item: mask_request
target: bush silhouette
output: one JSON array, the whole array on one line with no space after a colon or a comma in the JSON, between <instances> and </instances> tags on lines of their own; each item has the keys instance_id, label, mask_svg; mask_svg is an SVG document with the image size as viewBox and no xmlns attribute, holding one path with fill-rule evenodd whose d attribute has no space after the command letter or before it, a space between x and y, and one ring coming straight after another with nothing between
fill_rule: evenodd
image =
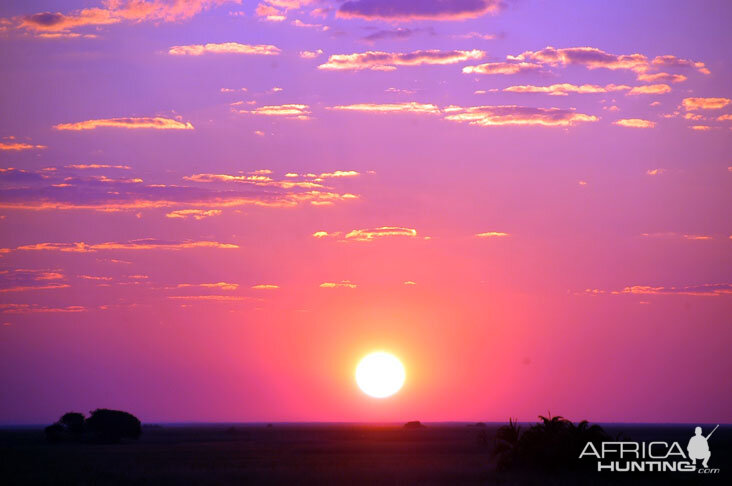
<instances>
[{"instance_id":1,"label":"bush silhouette","mask_svg":"<svg viewBox=\"0 0 732 486\"><path fill-rule=\"evenodd\" d=\"M85 419L83 414L76 412L69 412L65 414L55 423L45 428L44 431L48 441L53 443L74 441L81 442L95 441L100 442L117 442L124 438L138 439L142 431L140 421L134 415L121 411L105 409L98 409L90 413L90 417Z\"/></svg>"},{"instance_id":2,"label":"bush silhouette","mask_svg":"<svg viewBox=\"0 0 732 486\"><path fill-rule=\"evenodd\" d=\"M141 434L141 422L134 415L121 411L105 409L98 409L91 412L91 416L87 418L85 423L88 430L99 440L111 442L117 442L123 438L128 438L137 439Z\"/></svg>"},{"instance_id":3,"label":"bush silhouette","mask_svg":"<svg viewBox=\"0 0 732 486\"><path fill-rule=\"evenodd\" d=\"M75 412L69 412L64 414L59 421L59 423L64 425L68 431L74 434L80 434L84 432L84 425L85 419L83 414Z\"/></svg>"},{"instance_id":4,"label":"bush silhouette","mask_svg":"<svg viewBox=\"0 0 732 486\"><path fill-rule=\"evenodd\" d=\"M500 427L497 431L495 453L498 457L498 468L502 470L517 469L539 470L550 472L582 469L583 464L578 459L581 452L588 441L597 445L612 438L598 425L591 425L585 420L576 425L561 416L539 416L540 422L532 426L522 434L516 421L509 420L509 425Z\"/></svg>"}]
</instances>

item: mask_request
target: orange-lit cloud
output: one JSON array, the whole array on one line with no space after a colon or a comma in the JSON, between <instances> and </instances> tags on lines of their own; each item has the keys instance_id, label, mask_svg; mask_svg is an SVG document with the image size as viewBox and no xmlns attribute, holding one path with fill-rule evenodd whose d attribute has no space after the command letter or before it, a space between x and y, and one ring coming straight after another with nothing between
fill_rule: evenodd
<instances>
[{"instance_id":1,"label":"orange-lit cloud","mask_svg":"<svg viewBox=\"0 0 732 486\"><path fill-rule=\"evenodd\" d=\"M713 127L706 125L692 125L694 126L690 126L689 128L696 131L708 131L713 129Z\"/></svg>"},{"instance_id":2,"label":"orange-lit cloud","mask_svg":"<svg viewBox=\"0 0 732 486\"><path fill-rule=\"evenodd\" d=\"M510 236L510 234L503 232L489 231L491 232L485 232L476 234L475 236L479 238L487 238L506 237Z\"/></svg>"},{"instance_id":3,"label":"orange-lit cloud","mask_svg":"<svg viewBox=\"0 0 732 486\"><path fill-rule=\"evenodd\" d=\"M535 72L541 70L541 65L527 62L491 62L472 66L467 66L462 69L462 72L466 74L482 74L491 75L495 74L506 75L510 75L528 72Z\"/></svg>"},{"instance_id":4,"label":"orange-lit cloud","mask_svg":"<svg viewBox=\"0 0 732 486\"><path fill-rule=\"evenodd\" d=\"M511 105L503 105L501 106L485 106L467 107L451 106L444 109L448 115L444 118L451 121L468 123L472 125L485 126L520 125L556 126L565 127L586 122L594 122L600 120L596 116L579 113L572 109L546 108L540 108Z\"/></svg>"},{"instance_id":5,"label":"orange-lit cloud","mask_svg":"<svg viewBox=\"0 0 732 486\"><path fill-rule=\"evenodd\" d=\"M70 164L63 167L70 169L84 170L91 169L106 169L108 168L113 169L117 169L130 170L132 167L125 165L120 165L98 164Z\"/></svg>"},{"instance_id":6,"label":"orange-lit cloud","mask_svg":"<svg viewBox=\"0 0 732 486\"><path fill-rule=\"evenodd\" d=\"M414 52L404 53L392 53L376 51L370 51L362 53L331 55L327 62L318 66L319 69L330 70L361 70L365 69L378 70L394 70L398 66L414 66L426 64L437 65L452 64L469 60L482 58L486 53L479 50L463 51L453 50L449 51L431 50L419 50Z\"/></svg>"},{"instance_id":7,"label":"orange-lit cloud","mask_svg":"<svg viewBox=\"0 0 732 486\"><path fill-rule=\"evenodd\" d=\"M671 87L666 84L656 84L652 85L637 86L632 88L628 93L628 95L652 95L663 94L671 92Z\"/></svg>"},{"instance_id":8,"label":"orange-lit cloud","mask_svg":"<svg viewBox=\"0 0 732 486\"><path fill-rule=\"evenodd\" d=\"M662 72L660 73L654 73L656 74L647 73L639 74L637 77L638 80L646 82L679 83L689 79L685 76L680 74L671 74Z\"/></svg>"},{"instance_id":9,"label":"orange-lit cloud","mask_svg":"<svg viewBox=\"0 0 732 486\"><path fill-rule=\"evenodd\" d=\"M281 288L277 285L271 284L256 284L258 285L254 285L250 288L257 290L273 290Z\"/></svg>"},{"instance_id":10,"label":"orange-lit cloud","mask_svg":"<svg viewBox=\"0 0 732 486\"><path fill-rule=\"evenodd\" d=\"M238 289L239 285L234 283L222 282L217 282L215 283L202 283L198 284L182 283L177 285L177 288L213 288L221 290L233 291Z\"/></svg>"},{"instance_id":11,"label":"orange-lit cloud","mask_svg":"<svg viewBox=\"0 0 732 486\"><path fill-rule=\"evenodd\" d=\"M358 284L355 284L347 280L344 280L340 282L325 282L320 284L319 287L324 288L356 288Z\"/></svg>"},{"instance_id":12,"label":"orange-lit cloud","mask_svg":"<svg viewBox=\"0 0 732 486\"><path fill-rule=\"evenodd\" d=\"M597 48L591 47L556 48L549 46L537 51L526 51L516 56L506 56L509 60L525 62L532 62L555 66L581 65L589 69L630 70L639 75L664 67L684 67L693 69L704 74L709 74L709 70L705 67L704 63L682 59L672 55L664 56L659 56L651 60L646 56L638 53L623 55L618 55L609 53Z\"/></svg>"},{"instance_id":13,"label":"orange-lit cloud","mask_svg":"<svg viewBox=\"0 0 732 486\"><path fill-rule=\"evenodd\" d=\"M587 94L588 93L606 93L616 91L632 90L630 86L609 84L605 86L585 84L583 85L575 85L567 83L561 83L548 86L542 86L524 85L510 86L502 90L507 92L530 93L543 93L555 96L565 96L571 93Z\"/></svg>"},{"instance_id":14,"label":"orange-lit cloud","mask_svg":"<svg viewBox=\"0 0 732 486\"><path fill-rule=\"evenodd\" d=\"M32 286L18 286L14 287L0 288L0 293L15 292L22 292L40 290L53 290L67 288L71 286L67 284L57 283L53 283L49 284Z\"/></svg>"},{"instance_id":15,"label":"orange-lit cloud","mask_svg":"<svg viewBox=\"0 0 732 486\"><path fill-rule=\"evenodd\" d=\"M347 105L343 105L328 107L329 110L352 111L359 111L375 113L405 113L428 114L439 114L440 110L436 105L413 102L405 102L403 103L392 103L382 104L366 103Z\"/></svg>"},{"instance_id":16,"label":"orange-lit cloud","mask_svg":"<svg viewBox=\"0 0 732 486\"><path fill-rule=\"evenodd\" d=\"M190 295L186 296L169 296L166 298L173 300L207 301L230 302L239 302L257 300L251 297L231 295Z\"/></svg>"},{"instance_id":17,"label":"orange-lit cloud","mask_svg":"<svg viewBox=\"0 0 732 486\"><path fill-rule=\"evenodd\" d=\"M166 217L170 218L174 218L183 219L192 218L196 220L201 220L208 217L217 216L223 212L220 210L213 210L191 209L186 210L177 210L167 213Z\"/></svg>"},{"instance_id":18,"label":"orange-lit cloud","mask_svg":"<svg viewBox=\"0 0 732 486\"><path fill-rule=\"evenodd\" d=\"M38 149L46 149L47 147L43 145L35 145L26 143L18 142L0 142L0 151L18 151Z\"/></svg>"},{"instance_id":19,"label":"orange-lit cloud","mask_svg":"<svg viewBox=\"0 0 732 486\"><path fill-rule=\"evenodd\" d=\"M318 49L314 51L300 51L299 54L300 57L306 59L313 59L318 57L323 54L323 50L322 49Z\"/></svg>"},{"instance_id":20,"label":"orange-lit cloud","mask_svg":"<svg viewBox=\"0 0 732 486\"><path fill-rule=\"evenodd\" d=\"M84 312L89 310L88 308L81 306L52 307L33 304L0 304L0 312L7 314L20 314L43 313L71 313Z\"/></svg>"},{"instance_id":21,"label":"orange-lit cloud","mask_svg":"<svg viewBox=\"0 0 732 486\"><path fill-rule=\"evenodd\" d=\"M178 242L152 239L151 237L146 239L139 239L126 242L107 242L95 244L91 244L83 242L65 243L39 243L19 246L15 250L24 251L53 251L77 253L87 253L99 251L116 250L178 250L200 248L235 249L239 248L238 245L223 243L212 241L182 241Z\"/></svg>"},{"instance_id":22,"label":"orange-lit cloud","mask_svg":"<svg viewBox=\"0 0 732 486\"><path fill-rule=\"evenodd\" d=\"M273 116L291 119L306 120L310 118L310 106L303 104L284 104L282 105L271 105L259 107L252 110L239 110L236 112L243 114L250 114L264 116Z\"/></svg>"},{"instance_id":23,"label":"orange-lit cloud","mask_svg":"<svg viewBox=\"0 0 732 486\"><path fill-rule=\"evenodd\" d=\"M240 3L240 0L104 0L101 7L87 8L74 11L69 13L53 12L43 12L16 18L18 27L29 31L43 33L63 33L83 26L99 26L113 24L125 21L136 22L150 21L163 22L171 22L189 19L200 12L209 8L229 2Z\"/></svg>"},{"instance_id":24,"label":"orange-lit cloud","mask_svg":"<svg viewBox=\"0 0 732 486\"><path fill-rule=\"evenodd\" d=\"M73 131L88 130L92 130L98 128L106 128L145 129L176 130L193 130L194 128L190 122L183 122L172 119L160 117L131 117L127 118L118 118L89 120L73 123L65 123L54 125L53 128L57 130L69 130Z\"/></svg>"},{"instance_id":25,"label":"orange-lit cloud","mask_svg":"<svg viewBox=\"0 0 732 486\"><path fill-rule=\"evenodd\" d=\"M720 109L732 103L732 99L720 97L716 98L690 97L683 99L682 104L685 110L689 111L698 110L711 110Z\"/></svg>"},{"instance_id":26,"label":"orange-lit cloud","mask_svg":"<svg viewBox=\"0 0 732 486\"><path fill-rule=\"evenodd\" d=\"M496 13L502 9L503 2L496 0L423 0L401 1L397 2L392 0L349 0L341 4L337 12L337 17L344 18L361 18L367 20L402 21L425 20L461 20L475 18L490 13Z\"/></svg>"},{"instance_id":27,"label":"orange-lit cloud","mask_svg":"<svg viewBox=\"0 0 732 486\"><path fill-rule=\"evenodd\" d=\"M384 226L382 227L367 229L355 229L346 234L344 238L347 241L374 241L380 239L394 237L417 237L417 231L411 228L388 226Z\"/></svg>"},{"instance_id":28,"label":"orange-lit cloud","mask_svg":"<svg viewBox=\"0 0 732 486\"><path fill-rule=\"evenodd\" d=\"M655 169L650 169L646 171L646 174L651 176L660 175L666 172L666 170L662 168L657 168Z\"/></svg>"},{"instance_id":29,"label":"orange-lit cloud","mask_svg":"<svg viewBox=\"0 0 732 486\"><path fill-rule=\"evenodd\" d=\"M585 289L584 293L595 295L602 294L621 295L625 294L644 295L674 295L697 296L711 296L732 295L732 284L728 283L721 283L717 284L702 284L698 285L677 287L673 286L658 286L638 285L628 286L620 290Z\"/></svg>"},{"instance_id":30,"label":"orange-lit cloud","mask_svg":"<svg viewBox=\"0 0 732 486\"><path fill-rule=\"evenodd\" d=\"M655 122L643 119L631 118L633 119L621 119L613 122L613 124L624 127L635 128L651 128L655 127Z\"/></svg>"},{"instance_id":31,"label":"orange-lit cloud","mask_svg":"<svg viewBox=\"0 0 732 486\"><path fill-rule=\"evenodd\" d=\"M232 54L255 55L264 55L268 56L275 55L279 55L281 51L278 47L271 45L254 45L242 44L234 42L229 42L225 43L212 43L192 45L188 45L172 46L168 52L171 55L184 55L199 56L205 54Z\"/></svg>"}]
</instances>

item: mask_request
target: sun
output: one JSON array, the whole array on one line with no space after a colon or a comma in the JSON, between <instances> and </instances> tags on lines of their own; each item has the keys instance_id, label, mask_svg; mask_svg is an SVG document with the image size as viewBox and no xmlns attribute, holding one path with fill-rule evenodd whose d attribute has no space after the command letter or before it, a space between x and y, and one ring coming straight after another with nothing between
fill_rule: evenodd
<instances>
[{"instance_id":1,"label":"sun","mask_svg":"<svg viewBox=\"0 0 732 486\"><path fill-rule=\"evenodd\" d=\"M376 398L384 398L393 395L401 389L404 383L406 376L405 370L398 358L391 354L381 351L368 354L357 364L355 375L356 381L360 389L369 396Z\"/></svg>"}]
</instances>

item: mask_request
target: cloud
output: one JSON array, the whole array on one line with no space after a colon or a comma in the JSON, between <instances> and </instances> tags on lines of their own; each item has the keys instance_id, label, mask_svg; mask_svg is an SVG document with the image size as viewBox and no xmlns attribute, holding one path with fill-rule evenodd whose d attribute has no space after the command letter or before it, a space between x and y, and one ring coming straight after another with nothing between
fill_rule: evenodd
<instances>
[{"instance_id":1,"label":"cloud","mask_svg":"<svg viewBox=\"0 0 732 486\"><path fill-rule=\"evenodd\" d=\"M40 145L35 145L26 143L18 142L0 142L0 151L18 151L40 149L46 149L48 146Z\"/></svg>"},{"instance_id":2,"label":"cloud","mask_svg":"<svg viewBox=\"0 0 732 486\"><path fill-rule=\"evenodd\" d=\"M428 114L439 114L440 110L436 105L413 102L406 102L402 103L382 104L363 103L359 104L333 106L327 108L331 110L348 111L359 111L375 113L405 113Z\"/></svg>"},{"instance_id":3,"label":"cloud","mask_svg":"<svg viewBox=\"0 0 732 486\"><path fill-rule=\"evenodd\" d=\"M345 171L341 170L335 170L337 171L322 173L317 177L322 178L332 178L353 177L361 175L359 172L352 170Z\"/></svg>"},{"instance_id":4,"label":"cloud","mask_svg":"<svg viewBox=\"0 0 732 486\"><path fill-rule=\"evenodd\" d=\"M294 207L301 204L328 205L358 199L356 194L336 192L332 187L324 185L324 180L329 179L335 181L351 175L351 171L334 171L321 178L316 174L307 174L307 180L297 180L287 177L278 180L266 174L195 174L183 178L197 184L191 185L181 185L143 184L140 178L113 179L102 176L92 177L67 177L59 171L30 171L8 168L0 170L0 208L20 210L92 210L108 212L129 210L166 209L170 212L192 210L197 212L184 212L176 215L193 217L200 212L252 205L266 207ZM233 189L220 186L233 184L239 187ZM199 184L213 185L204 188Z\"/></svg>"},{"instance_id":5,"label":"cloud","mask_svg":"<svg viewBox=\"0 0 732 486\"><path fill-rule=\"evenodd\" d=\"M132 167L125 165L120 165L98 164L72 164L64 166L64 168L71 169L83 170L100 169L115 169L130 170Z\"/></svg>"},{"instance_id":6,"label":"cloud","mask_svg":"<svg viewBox=\"0 0 732 486\"><path fill-rule=\"evenodd\" d=\"M726 114L718 117L717 116L717 121L732 121L732 114Z\"/></svg>"},{"instance_id":7,"label":"cloud","mask_svg":"<svg viewBox=\"0 0 732 486\"><path fill-rule=\"evenodd\" d=\"M139 251L150 250L161 250L176 251L185 249L204 248L229 249L237 249L239 245L223 243L212 241L175 241L159 240L151 238L146 238L121 242L108 242L93 244L83 242L65 243L48 242L24 245L17 247L15 251L54 251L76 253L87 253L100 251L121 250Z\"/></svg>"},{"instance_id":8,"label":"cloud","mask_svg":"<svg viewBox=\"0 0 732 486\"><path fill-rule=\"evenodd\" d=\"M507 237L511 236L510 234L503 232L489 231L491 232L485 232L476 234L475 236L479 238L486 238Z\"/></svg>"},{"instance_id":9,"label":"cloud","mask_svg":"<svg viewBox=\"0 0 732 486\"><path fill-rule=\"evenodd\" d=\"M240 3L240 0L104 0L101 7L80 9L69 13L53 12L42 12L21 17L15 19L19 28L38 33L63 33L80 27L109 25L125 21L134 22L154 21L159 22L174 22L188 19L204 10L229 2Z\"/></svg>"},{"instance_id":10,"label":"cloud","mask_svg":"<svg viewBox=\"0 0 732 486\"><path fill-rule=\"evenodd\" d=\"M712 110L721 109L730 104L732 100L727 98L713 98L693 97L683 99L682 104L685 110L689 111L698 110Z\"/></svg>"},{"instance_id":11,"label":"cloud","mask_svg":"<svg viewBox=\"0 0 732 486\"><path fill-rule=\"evenodd\" d=\"M575 85L567 83L561 83L548 86L519 85L515 86L510 86L502 90L506 92L529 93L543 93L555 96L565 96L569 93L589 94L596 93L605 93L617 91L631 90L631 86L610 84L603 86L587 84L581 85Z\"/></svg>"},{"instance_id":12,"label":"cloud","mask_svg":"<svg viewBox=\"0 0 732 486\"><path fill-rule=\"evenodd\" d=\"M323 54L323 50L322 49L318 49L314 51L300 51L299 54L300 57L306 59L313 59L318 57Z\"/></svg>"},{"instance_id":13,"label":"cloud","mask_svg":"<svg viewBox=\"0 0 732 486\"><path fill-rule=\"evenodd\" d=\"M53 128L57 130L69 130L74 131L87 130L91 130L102 127L133 129L149 129L172 130L193 130L194 128L190 122L183 122L172 119L160 117L131 117L127 118L118 118L89 120L73 123L65 123L54 125Z\"/></svg>"},{"instance_id":14,"label":"cloud","mask_svg":"<svg viewBox=\"0 0 732 486\"><path fill-rule=\"evenodd\" d=\"M54 269L31 269L17 268L11 269L0 270L0 293L6 293L23 292L39 290L53 290L67 288L71 285L58 281L66 279L65 275L58 270Z\"/></svg>"},{"instance_id":15,"label":"cloud","mask_svg":"<svg viewBox=\"0 0 732 486\"><path fill-rule=\"evenodd\" d=\"M399 28L388 30L379 30L362 38L367 43L372 44L377 41L388 39L391 40L402 39L406 39L418 33L428 33L432 35L435 35L434 29L430 28L422 28L412 29L399 27Z\"/></svg>"},{"instance_id":16,"label":"cloud","mask_svg":"<svg viewBox=\"0 0 732 486\"><path fill-rule=\"evenodd\" d=\"M252 297L243 296L227 295L190 295L186 296L169 296L166 298L173 300L181 300L204 301L233 302L239 302L257 300Z\"/></svg>"},{"instance_id":17,"label":"cloud","mask_svg":"<svg viewBox=\"0 0 732 486\"><path fill-rule=\"evenodd\" d=\"M556 48L550 46L537 51L526 51L516 56L506 56L509 60L541 63L551 66L563 66L576 65L583 66L589 69L629 70L640 76L656 69L668 67L692 68L703 74L709 74L709 70L705 67L704 63L691 61L673 56L659 56L650 61L647 56L638 53L623 55L612 54L597 48L591 47Z\"/></svg>"},{"instance_id":18,"label":"cloud","mask_svg":"<svg viewBox=\"0 0 732 486\"><path fill-rule=\"evenodd\" d=\"M75 313L88 311L88 308L81 306L54 307L44 306L36 304L0 304L0 312L7 314L19 314L42 313Z\"/></svg>"},{"instance_id":19,"label":"cloud","mask_svg":"<svg viewBox=\"0 0 732 486\"><path fill-rule=\"evenodd\" d=\"M666 84L656 84L652 85L638 86L632 88L628 93L628 95L650 95L665 94L671 92L671 87Z\"/></svg>"},{"instance_id":20,"label":"cloud","mask_svg":"<svg viewBox=\"0 0 732 486\"><path fill-rule=\"evenodd\" d=\"M303 104L285 104L281 105L271 105L259 107L253 110L237 110L238 113L243 114L248 114L279 117L291 119L306 120L310 119L310 106Z\"/></svg>"},{"instance_id":21,"label":"cloud","mask_svg":"<svg viewBox=\"0 0 732 486\"><path fill-rule=\"evenodd\" d=\"M491 75L495 74L510 75L528 72L535 72L540 70L542 66L538 64L523 62L491 62L473 66L467 66L462 69L463 74L482 74Z\"/></svg>"},{"instance_id":22,"label":"cloud","mask_svg":"<svg viewBox=\"0 0 732 486\"><path fill-rule=\"evenodd\" d=\"M646 174L652 176L660 175L666 172L666 169L661 168L657 168L655 169L650 169L646 171Z\"/></svg>"},{"instance_id":23,"label":"cloud","mask_svg":"<svg viewBox=\"0 0 732 486\"><path fill-rule=\"evenodd\" d=\"M404 0L400 1L388 0L349 0L340 5L336 17L345 18L361 18L367 20L403 21L422 20L461 20L479 17L488 13L495 14L502 8L503 2L496 0Z\"/></svg>"},{"instance_id":24,"label":"cloud","mask_svg":"<svg viewBox=\"0 0 732 486\"><path fill-rule=\"evenodd\" d=\"M319 287L322 288L356 288L358 284L355 284L347 280L344 280L340 282L325 282L320 284Z\"/></svg>"},{"instance_id":25,"label":"cloud","mask_svg":"<svg viewBox=\"0 0 732 486\"><path fill-rule=\"evenodd\" d=\"M624 127L635 128L655 128L655 122L643 119L631 118L633 119L621 119L613 122L613 124Z\"/></svg>"},{"instance_id":26,"label":"cloud","mask_svg":"<svg viewBox=\"0 0 732 486\"><path fill-rule=\"evenodd\" d=\"M708 131L713 129L713 127L706 125L692 125L694 126L690 126L689 128L696 131Z\"/></svg>"},{"instance_id":27,"label":"cloud","mask_svg":"<svg viewBox=\"0 0 732 486\"><path fill-rule=\"evenodd\" d=\"M234 42L229 42L225 43L214 43L172 46L167 53L173 55L183 55L198 56L206 54L232 54L255 55L263 55L268 56L281 54L281 50L277 47L273 45L254 45L242 44Z\"/></svg>"},{"instance_id":28,"label":"cloud","mask_svg":"<svg viewBox=\"0 0 732 486\"><path fill-rule=\"evenodd\" d=\"M170 218L185 219L192 218L196 220L201 220L208 217L218 216L223 212L220 210L213 210L191 209L185 210L177 210L167 213L166 217Z\"/></svg>"},{"instance_id":29,"label":"cloud","mask_svg":"<svg viewBox=\"0 0 732 486\"><path fill-rule=\"evenodd\" d=\"M317 231L311 235L316 238L324 238L330 236L330 235L328 232L324 231Z\"/></svg>"},{"instance_id":30,"label":"cloud","mask_svg":"<svg viewBox=\"0 0 732 486\"><path fill-rule=\"evenodd\" d=\"M472 125L485 126L520 125L557 126L567 127L580 123L598 121L599 117L578 113L573 109L545 108L539 108L510 105L502 105L500 106L485 106L467 107L451 106L444 109L448 115L444 118L451 121L468 123Z\"/></svg>"},{"instance_id":31,"label":"cloud","mask_svg":"<svg viewBox=\"0 0 732 486\"><path fill-rule=\"evenodd\" d=\"M688 79L686 76L679 74L672 74L661 72L662 73L648 74L639 74L637 77L638 80L646 82L680 83Z\"/></svg>"},{"instance_id":32,"label":"cloud","mask_svg":"<svg viewBox=\"0 0 732 486\"><path fill-rule=\"evenodd\" d=\"M239 285L234 283L220 282L214 283L201 283L197 284L183 283L177 285L176 288L213 288L221 290L233 291L238 289Z\"/></svg>"},{"instance_id":33,"label":"cloud","mask_svg":"<svg viewBox=\"0 0 732 486\"><path fill-rule=\"evenodd\" d=\"M674 295L697 296L709 296L716 297L724 295L732 295L732 284L728 283L721 283L717 284L704 284L678 287L672 286L658 286L638 285L628 286L620 290L585 289L585 293L594 295L601 294L621 295L625 294L640 295Z\"/></svg>"},{"instance_id":34,"label":"cloud","mask_svg":"<svg viewBox=\"0 0 732 486\"><path fill-rule=\"evenodd\" d=\"M362 53L331 55L326 63L319 65L318 69L331 70L361 70L365 69L378 70L394 70L398 66L415 66L427 64L432 65L444 65L457 63L472 59L480 59L485 55L485 51L475 50L468 51L452 50L447 51L435 50L418 50L413 52L403 53L392 53L377 51L369 51Z\"/></svg>"},{"instance_id":35,"label":"cloud","mask_svg":"<svg viewBox=\"0 0 732 486\"><path fill-rule=\"evenodd\" d=\"M345 241L357 241L368 242L386 238L397 237L417 237L417 232L415 229L402 227L388 226L384 226L382 227L367 229L355 229L346 234L344 238Z\"/></svg>"},{"instance_id":36,"label":"cloud","mask_svg":"<svg viewBox=\"0 0 732 486\"><path fill-rule=\"evenodd\" d=\"M257 290L273 290L281 288L277 285L271 284L256 284L258 285L254 285L250 288Z\"/></svg>"}]
</instances>

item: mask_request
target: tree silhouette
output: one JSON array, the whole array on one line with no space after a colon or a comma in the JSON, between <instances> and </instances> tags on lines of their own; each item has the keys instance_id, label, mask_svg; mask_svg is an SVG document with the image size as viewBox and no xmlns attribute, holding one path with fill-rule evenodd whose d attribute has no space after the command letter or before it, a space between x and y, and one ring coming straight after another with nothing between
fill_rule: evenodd
<instances>
[{"instance_id":1,"label":"tree silhouette","mask_svg":"<svg viewBox=\"0 0 732 486\"><path fill-rule=\"evenodd\" d=\"M85 419L83 414L75 412L69 412L64 414L59 421L59 423L64 425L68 431L74 434L80 434L84 432L84 425Z\"/></svg>"},{"instance_id":2,"label":"tree silhouette","mask_svg":"<svg viewBox=\"0 0 732 486\"><path fill-rule=\"evenodd\" d=\"M141 434L141 423L134 415L121 411L105 409L98 409L91 412L91 416L86 419L86 428L99 440L107 442L117 442L123 438L128 438L137 439Z\"/></svg>"},{"instance_id":3,"label":"tree silhouette","mask_svg":"<svg viewBox=\"0 0 732 486\"><path fill-rule=\"evenodd\" d=\"M496 436L496 444L495 453L498 457L498 468L503 470L510 469L526 469L548 471L561 471L582 469L583 463L577 458L588 441L597 444L603 441L611 440L610 436L598 425L591 425L586 421L580 422L576 425L561 416L553 416L539 416L540 422L532 426L521 435L519 425L510 419L508 426L501 427Z\"/></svg>"}]
</instances>

